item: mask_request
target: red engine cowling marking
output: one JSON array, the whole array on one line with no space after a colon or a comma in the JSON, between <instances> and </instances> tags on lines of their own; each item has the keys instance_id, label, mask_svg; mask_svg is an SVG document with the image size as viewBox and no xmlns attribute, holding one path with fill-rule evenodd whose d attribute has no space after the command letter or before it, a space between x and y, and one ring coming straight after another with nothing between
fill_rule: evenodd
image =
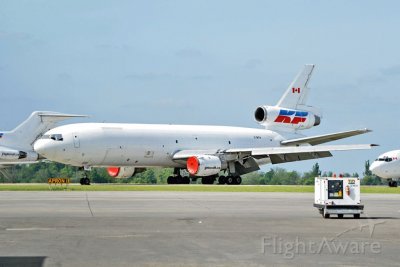
<instances>
[{"instance_id":1,"label":"red engine cowling marking","mask_svg":"<svg viewBox=\"0 0 400 267\"><path fill-rule=\"evenodd\" d=\"M188 172L192 175L194 175L198 172L199 168L199 162L197 158L198 157L193 156L187 159L187 168Z\"/></svg>"},{"instance_id":2,"label":"red engine cowling marking","mask_svg":"<svg viewBox=\"0 0 400 267\"><path fill-rule=\"evenodd\" d=\"M108 167L107 170L108 174L112 177L117 177L120 171L120 168L118 167Z\"/></svg>"}]
</instances>

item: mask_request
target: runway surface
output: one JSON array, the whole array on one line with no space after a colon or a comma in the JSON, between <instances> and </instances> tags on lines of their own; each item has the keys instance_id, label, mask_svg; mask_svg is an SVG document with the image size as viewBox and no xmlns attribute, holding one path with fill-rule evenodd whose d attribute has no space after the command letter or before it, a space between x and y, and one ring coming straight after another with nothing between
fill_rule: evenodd
<instances>
[{"instance_id":1,"label":"runway surface","mask_svg":"<svg viewBox=\"0 0 400 267\"><path fill-rule=\"evenodd\" d=\"M336 265L357 266L400 266L400 195L385 195L371 194L362 196L366 212L361 219L323 219L313 206L313 194L303 193L252 193L152 192L0 192L0 267L7 263L11 266L123 266L296 266Z\"/></svg>"}]
</instances>

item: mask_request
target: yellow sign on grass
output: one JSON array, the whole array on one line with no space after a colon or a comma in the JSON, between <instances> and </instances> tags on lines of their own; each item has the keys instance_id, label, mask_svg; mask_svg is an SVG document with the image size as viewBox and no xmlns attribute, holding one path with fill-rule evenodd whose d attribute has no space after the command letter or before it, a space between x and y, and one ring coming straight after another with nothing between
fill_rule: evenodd
<instances>
[{"instance_id":1,"label":"yellow sign on grass","mask_svg":"<svg viewBox=\"0 0 400 267\"><path fill-rule=\"evenodd\" d=\"M69 184L70 182L70 178L48 178L48 183L51 184Z\"/></svg>"}]
</instances>

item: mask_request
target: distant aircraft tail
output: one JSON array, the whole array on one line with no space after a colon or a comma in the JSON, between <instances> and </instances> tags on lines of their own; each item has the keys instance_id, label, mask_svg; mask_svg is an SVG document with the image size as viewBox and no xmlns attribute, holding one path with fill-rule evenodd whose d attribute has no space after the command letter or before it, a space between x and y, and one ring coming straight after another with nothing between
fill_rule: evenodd
<instances>
[{"instance_id":1,"label":"distant aircraft tail","mask_svg":"<svg viewBox=\"0 0 400 267\"><path fill-rule=\"evenodd\" d=\"M284 94L278 102L276 106L284 108L293 109L302 109L302 106L305 106L307 98L309 92L309 88L307 86L310 79L315 66L314 64L307 64L291 83L288 88Z\"/></svg>"},{"instance_id":2,"label":"distant aircraft tail","mask_svg":"<svg viewBox=\"0 0 400 267\"><path fill-rule=\"evenodd\" d=\"M4 132L0 133L0 144L10 146L21 149L31 149L34 142L39 138L47 131L51 129L56 123L70 118L83 117L87 117L86 115L64 114L55 112L41 111L35 111L23 122L13 130L8 132Z\"/></svg>"}]
</instances>

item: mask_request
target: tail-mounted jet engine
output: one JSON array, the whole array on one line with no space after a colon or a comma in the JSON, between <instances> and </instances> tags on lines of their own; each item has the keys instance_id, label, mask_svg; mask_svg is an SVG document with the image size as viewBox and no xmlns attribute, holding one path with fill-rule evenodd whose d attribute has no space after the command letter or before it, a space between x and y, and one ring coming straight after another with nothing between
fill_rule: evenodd
<instances>
[{"instance_id":1,"label":"tail-mounted jet engine","mask_svg":"<svg viewBox=\"0 0 400 267\"><path fill-rule=\"evenodd\" d=\"M317 126L321 123L321 117L309 111L306 111L290 109L282 108L274 106L261 106L256 109L254 115L256 121L260 124L266 126L288 127L295 129L308 129Z\"/></svg>"}]
</instances>

